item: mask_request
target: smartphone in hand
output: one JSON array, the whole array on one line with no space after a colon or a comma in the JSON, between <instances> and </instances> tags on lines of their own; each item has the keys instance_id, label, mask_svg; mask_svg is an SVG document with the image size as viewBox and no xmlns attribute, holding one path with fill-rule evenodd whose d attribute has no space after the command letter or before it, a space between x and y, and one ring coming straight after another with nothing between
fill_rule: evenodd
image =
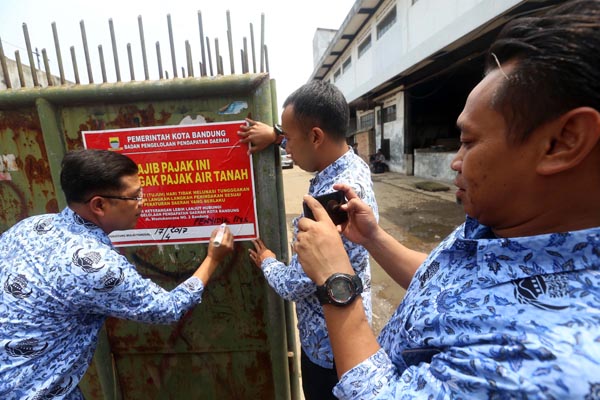
<instances>
[{"instance_id":1,"label":"smartphone in hand","mask_svg":"<svg viewBox=\"0 0 600 400\"><path fill-rule=\"evenodd\" d=\"M341 209L341 206L347 202L343 191L336 191L328 194L315 197L327 212L335 225L344 224L348 219L347 212ZM315 220L314 216L310 208L304 201L303 206L304 217Z\"/></svg>"}]
</instances>

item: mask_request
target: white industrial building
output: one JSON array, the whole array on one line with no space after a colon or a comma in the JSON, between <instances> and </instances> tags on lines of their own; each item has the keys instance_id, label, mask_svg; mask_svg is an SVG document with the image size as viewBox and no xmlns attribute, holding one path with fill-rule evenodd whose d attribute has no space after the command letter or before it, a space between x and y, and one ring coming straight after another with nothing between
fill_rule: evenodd
<instances>
[{"instance_id":1,"label":"white industrial building","mask_svg":"<svg viewBox=\"0 0 600 400\"><path fill-rule=\"evenodd\" d=\"M459 133L454 124L470 91L482 77L486 50L503 25L516 16L541 13L565 0L357 0L338 30L317 30L313 41L315 65L311 80L329 80L342 90L350 105L352 118L348 141L358 143L358 153L366 159L381 147L392 171L429 178L451 181L455 175L448 166L459 146Z\"/></svg>"}]
</instances>

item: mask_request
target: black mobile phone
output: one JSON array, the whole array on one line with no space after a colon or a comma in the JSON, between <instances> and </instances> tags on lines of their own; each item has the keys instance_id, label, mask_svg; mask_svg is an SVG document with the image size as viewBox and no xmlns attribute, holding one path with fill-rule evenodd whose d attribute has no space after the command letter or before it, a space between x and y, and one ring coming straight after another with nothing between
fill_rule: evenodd
<instances>
[{"instance_id":1,"label":"black mobile phone","mask_svg":"<svg viewBox=\"0 0 600 400\"><path fill-rule=\"evenodd\" d=\"M341 206L347 202L343 191L338 191L315 197L315 198L325 209L335 225L345 223L348 219L347 212L341 209ZM303 206L304 217L315 220L312 211L304 201Z\"/></svg>"}]
</instances>

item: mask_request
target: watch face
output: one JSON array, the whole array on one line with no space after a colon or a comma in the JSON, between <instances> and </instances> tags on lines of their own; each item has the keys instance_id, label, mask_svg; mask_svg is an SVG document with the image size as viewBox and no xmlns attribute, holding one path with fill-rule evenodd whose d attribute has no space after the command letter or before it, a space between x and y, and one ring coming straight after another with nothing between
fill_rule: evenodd
<instances>
[{"instance_id":1,"label":"watch face","mask_svg":"<svg viewBox=\"0 0 600 400\"><path fill-rule=\"evenodd\" d=\"M352 283L349 279L345 279L344 277L340 277L331 281L329 288L331 298L338 302L346 302L352 299L353 292L353 288Z\"/></svg>"}]
</instances>

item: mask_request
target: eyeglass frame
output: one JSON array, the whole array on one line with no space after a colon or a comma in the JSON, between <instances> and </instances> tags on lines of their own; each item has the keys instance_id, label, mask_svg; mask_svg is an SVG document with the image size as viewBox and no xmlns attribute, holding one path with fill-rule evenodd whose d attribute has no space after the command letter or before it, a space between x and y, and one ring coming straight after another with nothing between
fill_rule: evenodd
<instances>
[{"instance_id":1,"label":"eyeglass frame","mask_svg":"<svg viewBox=\"0 0 600 400\"><path fill-rule=\"evenodd\" d=\"M98 194L94 195L84 202L85 203L86 203L90 202L93 198L94 197L100 197L110 199L115 199L127 201L131 201L136 200L139 204L143 199L143 193L140 189L140 193L138 196L134 197L123 196L111 195L106 195Z\"/></svg>"}]
</instances>

